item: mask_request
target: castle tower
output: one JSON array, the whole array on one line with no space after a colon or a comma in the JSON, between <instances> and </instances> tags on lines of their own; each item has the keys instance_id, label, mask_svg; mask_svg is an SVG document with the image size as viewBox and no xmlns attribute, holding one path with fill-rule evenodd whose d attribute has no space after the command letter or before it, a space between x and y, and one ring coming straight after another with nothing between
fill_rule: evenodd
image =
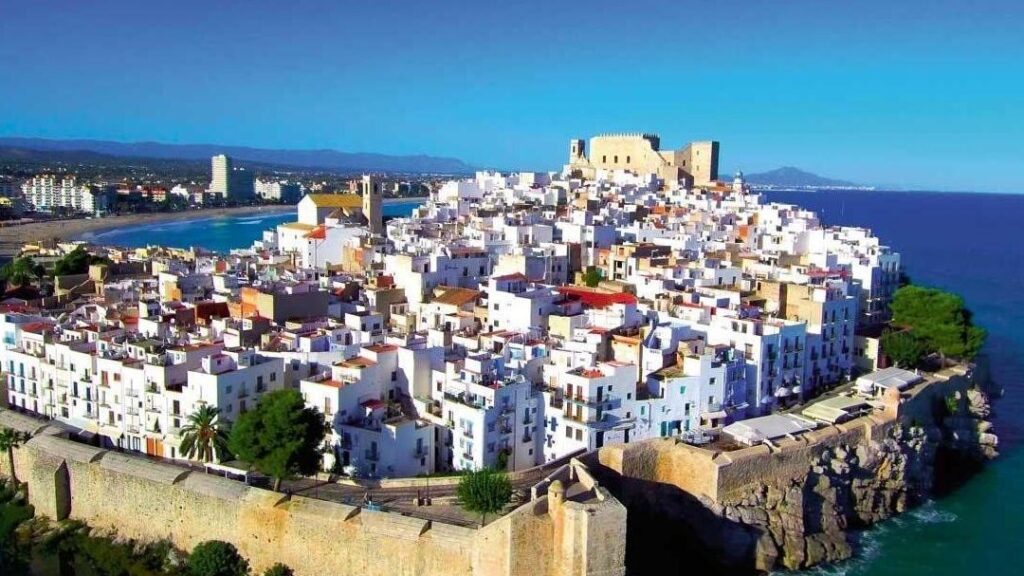
<instances>
[{"instance_id":1,"label":"castle tower","mask_svg":"<svg viewBox=\"0 0 1024 576\"><path fill-rule=\"evenodd\" d=\"M586 152L586 144L584 139L571 139L570 143L569 164L574 164L584 159Z\"/></svg>"},{"instance_id":2,"label":"castle tower","mask_svg":"<svg viewBox=\"0 0 1024 576\"><path fill-rule=\"evenodd\" d=\"M360 191L362 198L362 204L363 214L367 221L371 234L380 235L384 234L382 215L382 196L380 183L370 175L363 175L360 184Z\"/></svg>"}]
</instances>

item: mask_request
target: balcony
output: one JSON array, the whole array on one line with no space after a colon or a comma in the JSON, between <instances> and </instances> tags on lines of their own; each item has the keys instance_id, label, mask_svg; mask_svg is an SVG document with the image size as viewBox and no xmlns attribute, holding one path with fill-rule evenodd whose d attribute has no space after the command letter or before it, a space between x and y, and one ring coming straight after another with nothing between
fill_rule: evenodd
<instances>
[{"instance_id":1,"label":"balcony","mask_svg":"<svg viewBox=\"0 0 1024 576\"><path fill-rule=\"evenodd\" d=\"M426 457L428 453L427 449L424 447L419 447L413 450L412 458L418 459Z\"/></svg>"},{"instance_id":2,"label":"balcony","mask_svg":"<svg viewBox=\"0 0 1024 576\"><path fill-rule=\"evenodd\" d=\"M461 430L461 433L466 437L472 439L474 436L472 429L469 429L465 428Z\"/></svg>"},{"instance_id":3,"label":"balcony","mask_svg":"<svg viewBox=\"0 0 1024 576\"><path fill-rule=\"evenodd\" d=\"M372 450L366 450L364 453L364 457L367 461L376 462L380 461L380 456L379 452Z\"/></svg>"}]
</instances>

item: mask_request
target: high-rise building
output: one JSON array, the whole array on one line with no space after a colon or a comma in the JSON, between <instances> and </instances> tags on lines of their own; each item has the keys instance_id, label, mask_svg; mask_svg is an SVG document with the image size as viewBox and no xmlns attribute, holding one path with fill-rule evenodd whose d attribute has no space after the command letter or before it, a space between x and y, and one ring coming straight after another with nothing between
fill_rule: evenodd
<instances>
[{"instance_id":1,"label":"high-rise building","mask_svg":"<svg viewBox=\"0 0 1024 576\"><path fill-rule=\"evenodd\" d=\"M383 234L382 205L382 196L380 183L369 175L364 175L361 180L360 185L363 208L363 214L367 221L369 229L372 234Z\"/></svg>"},{"instance_id":2,"label":"high-rise building","mask_svg":"<svg viewBox=\"0 0 1024 576\"><path fill-rule=\"evenodd\" d=\"M228 194L229 178L232 168L232 163L230 158L222 154L211 157L211 182L209 188L209 192L221 194L226 197Z\"/></svg>"},{"instance_id":3,"label":"high-rise building","mask_svg":"<svg viewBox=\"0 0 1024 576\"><path fill-rule=\"evenodd\" d=\"M254 195L254 175L251 171L234 167L231 158L222 154L211 157L211 180L209 191L222 196L225 200L242 201L251 200Z\"/></svg>"}]
</instances>

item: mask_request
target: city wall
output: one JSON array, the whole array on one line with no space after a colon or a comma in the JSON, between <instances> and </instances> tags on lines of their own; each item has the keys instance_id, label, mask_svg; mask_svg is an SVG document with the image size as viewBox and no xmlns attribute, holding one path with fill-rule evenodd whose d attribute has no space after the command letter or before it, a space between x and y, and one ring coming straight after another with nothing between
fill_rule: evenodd
<instances>
[{"instance_id":1,"label":"city wall","mask_svg":"<svg viewBox=\"0 0 1024 576\"><path fill-rule=\"evenodd\" d=\"M806 475L810 463L818 461L826 452L834 451L837 447L864 445L889 437L897 424L927 426L937 424L935 408L947 396L957 391L965 391L973 382L962 368L956 367L934 376L928 384L903 394L899 399L887 399L887 409L882 411L773 442L773 447L763 444L730 451L721 451L685 444L676 439L658 439L632 444L607 446L581 459L585 462L612 470L623 477L638 478L675 486L689 494L715 502L725 503L742 498L751 486L769 481L779 483L795 480Z\"/></svg>"},{"instance_id":2,"label":"city wall","mask_svg":"<svg viewBox=\"0 0 1024 576\"><path fill-rule=\"evenodd\" d=\"M691 446L674 439L659 439L624 445L607 446L579 458L629 511L627 565L631 571L691 569L704 573L744 573L770 571L779 568L800 569L849 557L854 547L847 531L901 513L930 493L935 475L936 451L948 436L950 423L972 418L963 414L950 418L945 409L945 399L958 392L965 399L975 380L962 366L928 376L928 381L900 395L892 391L872 414L766 444L731 451Z\"/></svg>"},{"instance_id":3,"label":"city wall","mask_svg":"<svg viewBox=\"0 0 1024 576\"><path fill-rule=\"evenodd\" d=\"M145 541L166 540L186 551L203 541L214 539L232 542L258 572L279 561L293 568L298 575L456 575L515 576L528 574L614 576L624 574L624 548L606 547L601 539L614 536L625 540L625 509L610 495L596 503L565 502L554 512L548 510L547 496L538 497L479 530L292 495L288 496L227 479L131 455L103 450L63 438L61 430L9 411L0 411L0 425L32 433L34 437L15 451L15 473L28 487L29 499L38 514L57 520L70 518L123 537ZM11 476L4 457L0 474Z\"/></svg>"}]
</instances>

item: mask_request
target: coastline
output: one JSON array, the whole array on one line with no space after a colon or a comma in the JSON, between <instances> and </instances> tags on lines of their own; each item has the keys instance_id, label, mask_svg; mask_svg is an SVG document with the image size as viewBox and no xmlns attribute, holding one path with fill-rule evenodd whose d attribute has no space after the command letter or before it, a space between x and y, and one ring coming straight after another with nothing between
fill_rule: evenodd
<instances>
[{"instance_id":1,"label":"coastline","mask_svg":"<svg viewBox=\"0 0 1024 576\"><path fill-rule=\"evenodd\" d=\"M22 245L26 243L51 239L56 239L64 241L82 239L83 235L99 233L121 227L137 226L152 223L193 220L231 216L241 216L258 213L263 214L277 213L296 210L293 205L271 205L267 206L249 206L205 209L163 213L131 214L104 218L59 220L45 221L19 225L0 227L0 262L10 259L18 254Z\"/></svg>"}]
</instances>

